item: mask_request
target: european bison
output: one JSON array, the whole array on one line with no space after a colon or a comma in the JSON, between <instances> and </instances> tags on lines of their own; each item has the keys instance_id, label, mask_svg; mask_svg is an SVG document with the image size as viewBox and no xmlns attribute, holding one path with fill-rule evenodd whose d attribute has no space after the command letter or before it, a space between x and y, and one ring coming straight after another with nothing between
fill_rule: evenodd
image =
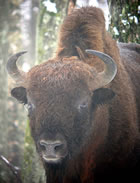
<instances>
[{"instance_id":1,"label":"european bison","mask_svg":"<svg viewBox=\"0 0 140 183\"><path fill-rule=\"evenodd\" d=\"M53 58L44 63L34 67L27 73L25 73L17 68L16 64L17 58L25 52L17 53L9 59L7 66L8 72L19 85L11 91L12 96L21 102L28 105L30 124L32 136L35 142L37 150L42 160L47 176L47 183L84 183L123 182L130 180L134 183L140 172L140 169L138 173L140 153L140 84L140 45L136 44L130 44L116 43L105 30L105 22L103 14L100 9L93 7L83 7L72 12L72 14L68 15L61 26L56 54Z\"/></svg>"}]
</instances>

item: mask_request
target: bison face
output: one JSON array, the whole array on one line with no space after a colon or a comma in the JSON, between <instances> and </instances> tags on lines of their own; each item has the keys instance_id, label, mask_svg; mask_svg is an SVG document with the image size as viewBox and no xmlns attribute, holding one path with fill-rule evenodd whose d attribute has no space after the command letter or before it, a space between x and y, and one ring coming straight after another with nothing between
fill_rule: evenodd
<instances>
[{"instance_id":1,"label":"bison face","mask_svg":"<svg viewBox=\"0 0 140 183\"><path fill-rule=\"evenodd\" d=\"M35 141L37 149L41 157L45 162L50 163L59 163L65 159L72 157L74 157L81 152L84 147L88 142L92 134L94 126L94 113L98 105L106 102L114 96L112 91L108 89L102 88L93 91L90 87L89 82L92 77L91 73L87 69L83 73L81 69L86 69L81 67L80 63L75 63L67 62L67 64L62 62L54 64L51 60L50 64L49 62L45 65L41 65L32 69L28 74L28 77L26 85L26 89L21 87L13 89L11 93L15 97L22 102L27 103L30 121L32 135Z\"/></svg>"},{"instance_id":2,"label":"bison face","mask_svg":"<svg viewBox=\"0 0 140 183\"><path fill-rule=\"evenodd\" d=\"M8 62L7 67L9 73L16 81L20 80L24 81L22 87L16 87L11 92L12 95L21 102L27 105L28 109L28 115L30 120L31 132L36 144L37 150L45 163L52 164L58 164L67 159L75 157L84 150L90 141L91 135L94 140L93 144L96 143L96 134L100 134L93 129L99 129L102 120L97 120L97 117L102 116L99 111L97 116L98 106L107 102L113 98L114 94L110 89L102 88L102 87L110 82L114 77L117 70L111 71L115 68L115 64L110 57L102 53L99 54L101 59L105 55L104 61L106 64L106 68L104 72L98 74L87 64L76 59L64 59L60 60L54 59L34 67L26 74L19 70L15 64L17 58L25 52L21 52L11 57ZM95 132L95 139L93 137Z\"/></svg>"}]
</instances>

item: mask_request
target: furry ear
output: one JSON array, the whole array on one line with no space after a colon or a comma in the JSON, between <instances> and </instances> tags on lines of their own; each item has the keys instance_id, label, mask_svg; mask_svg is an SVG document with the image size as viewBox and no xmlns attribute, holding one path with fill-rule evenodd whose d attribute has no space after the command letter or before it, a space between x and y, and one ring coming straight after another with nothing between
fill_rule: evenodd
<instances>
[{"instance_id":1,"label":"furry ear","mask_svg":"<svg viewBox=\"0 0 140 183\"><path fill-rule=\"evenodd\" d=\"M17 88L13 88L11 91L11 95L14 97L21 103L27 104L27 100L26 89L23 87L15 87Z\"/></svg>"},{"instance_id":2,"label":"furry ear","mask_svg":"<svg viewBox=\"0 0 140 183\"><path fill-rule=\"evenodd\" d=\"M114 98L115 94L111 89L107 88L100 88L98 89L93 92L93 96L92 100L93 104L103 104L108 103Z\"/></svg>"}]
</instances>

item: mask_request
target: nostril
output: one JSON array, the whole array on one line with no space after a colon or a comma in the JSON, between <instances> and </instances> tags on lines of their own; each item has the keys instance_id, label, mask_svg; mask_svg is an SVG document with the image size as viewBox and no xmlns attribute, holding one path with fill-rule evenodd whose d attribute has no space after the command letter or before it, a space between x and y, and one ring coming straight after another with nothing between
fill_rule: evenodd
<instances>
[{"instance_id":1,"label":"nostril","mask_svg":"<svg viewBox=\"0 0 140 183\"><path fill-rule=\"evenodd\" d=\"M38 144L41 150L45 151L46 147L45 141L42 141L42 140L38 142Z\"/></svg>"},{"instance_id":2,"label":"nostril","mask_svg":"<svg viewBox=\"0 0 140 183\"><path fill-rule=\"evenodd\" d=\"M62 150L64 146L63 144L56 144L54 149L55 149L56 152Z\"/></svg>"},{"instance_id":3,"label":"nostril","mask_svg":"<svg viewBox=\"0 0 140 183\"><path fill-rule=\"evenodd\" d=\"M44 150L49 151L47 150L57 152L63 149L64 148L64 144L60 141L50 141L40 140L39 144L42 150Z\"/></svg>"},{"instance_id":4,"label":"nostril","mask_svg":"<svg viewBox=\"0 0 140 183\"><path fill-rule=\"evenodd\" d=\"M40 140L39 144L40 146L45 148L47 146L47 142L43 140Z\"/></svg>"},{"instance_id":5,"label":"nostril","mask_svg":"<svg viewBox=\"0 0 140 183\"><path fill-rule=\"evenodd\" d=\"M46 141L45 140L41 140L39 141L40 145L45 145L46 143Z\"/></svg>"}]
</instances>

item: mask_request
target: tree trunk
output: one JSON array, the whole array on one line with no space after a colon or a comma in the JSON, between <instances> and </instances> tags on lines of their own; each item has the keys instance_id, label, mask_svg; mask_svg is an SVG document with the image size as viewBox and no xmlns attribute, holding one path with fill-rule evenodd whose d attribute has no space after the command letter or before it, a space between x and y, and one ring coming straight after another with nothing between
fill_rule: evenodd
<instances>
[{"instance_id":1,"label":"tree trunk","mask_svg":"<svg viewBox=\"0 0 140 183\"><path fill-rule=\"evenodd\" d=\"M135 42L140 43L140 35L139 37L140 29L140 17L138 12L138 8L139 4L138 0L132 0L134 1L128 0L121 0L117 1L109 0L109 4L111 16L111 20L110 31L113 35L114 38L121 42Z\"/></svg>"},{"instance_id":2,"label":"tree trunk","mask_svg":"<svg viewBox=\"0 0 140 183\"><path fill-rule=\"evenodd\" d=\"M2 155L8 159L11 163L17 166L21 166L23 147L22 149L24 131L23 133L24 126L23 123L24 118L23 107L17 104L17 103L10 95L8 89L8 84L10 88L11 86L11 82L10 78L8 81L8 75L6 69L6 65L9 55L11 55L14 50L19 42L21 41L18 40L19 30L17 24L19 20L19 15L15 13L18 9L19 8L19 4L14 2L10 0L5 0L7 1L0 0L0 55L0 108L0 155ZM10 170L5 165L1 160L0 162L0 181L1 183L6 182L14 183L16 182L15 178Z\"/></svg>"}]
</instances>

